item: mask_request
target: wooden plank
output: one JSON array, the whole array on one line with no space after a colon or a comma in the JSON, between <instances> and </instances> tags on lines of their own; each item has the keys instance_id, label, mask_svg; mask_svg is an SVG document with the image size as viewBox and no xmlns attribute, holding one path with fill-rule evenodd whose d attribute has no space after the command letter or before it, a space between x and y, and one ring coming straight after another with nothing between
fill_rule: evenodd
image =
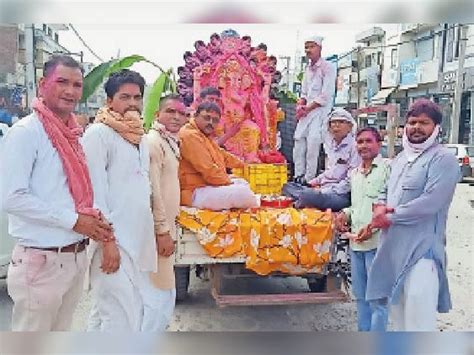
<instances>
[{"instance_id":1,"label":"wooden plank","mask_svg":"<svg viewBox=\"0 0 474 355\"><path fill-rule=\"evenodd\" d=\"M228 306L249 306L266 305L311 304L321 304L339 302L349 302L349 297L343 290L321 293L302 293L280 294L268 294L246 295L221 295L213 290L212 294L216 301L216 304L221 307Z\"/></svg>"}]
</instances>

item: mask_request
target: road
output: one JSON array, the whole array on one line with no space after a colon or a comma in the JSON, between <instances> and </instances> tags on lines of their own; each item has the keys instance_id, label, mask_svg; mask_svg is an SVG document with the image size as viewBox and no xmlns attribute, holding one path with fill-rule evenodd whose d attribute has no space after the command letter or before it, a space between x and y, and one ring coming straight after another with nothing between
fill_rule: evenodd
<instances>
[{"instance_id":1,"label":"road","mask_svg":"<svg viewBox=\"0 0 474 355\"><path fill-rule=\"evenodd\" d=\"M209 282L192 277L190 287L190 295L187 301L177 305L169 330L174 331L312 331L324 330L356 331L356 315L354 303L317 305L240 307L217 308L209 292ZM474 187L467 184L458 184L450 211L447 232L448 274L453 302L453 309L449 314L438 315L438 328L442 330L459 331L474 330L473 272L474 260L473 253ZM296 278L286 279L246 280L231 281L228 287L245 292L249 290L255 291L300 290L307 290L306 281ZM12 304L7 294L5 280L0 280L0 330L9 330ZM73 330L84 330L90 305L90 295L85 294L75 313Z\"/></svg>"}]
</instances>

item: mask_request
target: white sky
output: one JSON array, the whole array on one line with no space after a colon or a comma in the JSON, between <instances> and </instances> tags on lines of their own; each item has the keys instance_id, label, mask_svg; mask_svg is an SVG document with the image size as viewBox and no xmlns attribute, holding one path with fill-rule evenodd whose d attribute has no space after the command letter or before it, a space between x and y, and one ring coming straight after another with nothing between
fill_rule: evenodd
<instances>
[{"instance_id":1,"label":"white sky","mask_svg":"<svg viewBox=\"0 0 474 355\"><path fill-rule=\"evenodd\" d=\"M356 46L355 39L356 34L372 27L372 24L340 24L302 25L268 24L168 24L118 25L114 24L100 25L73 25L85 41L102 59L107 60L120 54L121 57L133 54L139 54L156 63L165 69L173 67L175 71L178 66L183 65L182 55L187 50L194 50L193 45L194 41L201 39L208 43L210 35L214 32L220 33L226 29L231 28L237 31L241 36L250 35L254 46L262 42L267 44L269 55L294 57L297 50L301 51L300 55L304 54L303 47L304 39L310 34L317 34L325 37L323 44L323 56L342 53L348 51ZM60 43L72 52L84 51L84 61L91 62L98 64L99 62L82 44L73 32L73 30L60 32ZM133 69L138 71L144 76L148 83L152 83L159 74L159 70L148 64L142 63L134 65ZM396 24L384 24L379 26L390 32L396 28ZM281 70L284 63L280 60L278 66ZM291 67L295 66L292 61Z\"/></svg>"}]
</instances>

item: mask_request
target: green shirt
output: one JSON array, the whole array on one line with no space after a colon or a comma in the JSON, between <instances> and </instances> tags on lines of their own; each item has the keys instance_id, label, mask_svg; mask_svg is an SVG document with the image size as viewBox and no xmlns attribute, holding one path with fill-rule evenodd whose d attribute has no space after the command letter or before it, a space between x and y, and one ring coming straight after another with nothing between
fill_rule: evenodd
<instances>
[{"instance_id":1,"label":"green shirt","mask_svg":"<svg viewBox=\"0 0 474 355\"><path fill-rule=\"evenodd\" d=\"M362 165L352 171L350 179L351 189L351 207L347 208L343 210L351 224L351 229L352 233L357 233L371 221L372 217L372 204L377 201L378 197L384 190L389 174L389 164L379 155L373 160L371 168L366 176L362 171ZM359 243L351 242L351 248L356 251L367 251L377 248L380 231L376 231L369 240Z\"/></svg>"}]
</instances>

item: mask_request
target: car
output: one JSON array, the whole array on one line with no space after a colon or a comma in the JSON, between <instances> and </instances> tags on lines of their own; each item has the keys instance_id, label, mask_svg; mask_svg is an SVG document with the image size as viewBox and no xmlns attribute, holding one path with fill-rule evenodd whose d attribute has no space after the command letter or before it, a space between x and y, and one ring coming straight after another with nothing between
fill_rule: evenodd
<instances>
[{"instance_id":1,"label":"car","mask_svg":"<svg viewBox=\"0 0 474 355\"><path fill-rule=\"evenodd\" d=\"M463 179L466 178L473 177L474 167L474 146L467 145L461 144L444 144L444 146L456 156L458 160L462 177Z\"/></svg>"},{"instance_id":2,"label":"car","mask_svg":"<svg viewBox=\"0 0 474 355\"><path fill-rule=\"evenodd\" d=\"M15 244L15 240L9 235L8 230L8 220L7 215L4 211L0 211L0 279L7 277L8 266L10 262L11 258L12 251Z\"/></svg>"}]
</instances>

